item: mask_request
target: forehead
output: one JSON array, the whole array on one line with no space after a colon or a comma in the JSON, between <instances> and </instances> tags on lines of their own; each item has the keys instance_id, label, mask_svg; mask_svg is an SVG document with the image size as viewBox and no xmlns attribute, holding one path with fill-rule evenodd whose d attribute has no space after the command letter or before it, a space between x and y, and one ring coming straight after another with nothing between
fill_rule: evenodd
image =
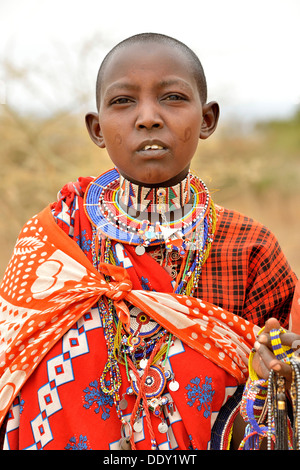
<instances>
[{"instance_id":1,"label":"forehead","mask_svg":"<svg viewBox=\"0 0 300 470\"><path fill-rule=\"evenodd\" d=\"M106 63L102 74L101 85L101 96L111 86L125 79L135 81L143 81L145 76L152 78L155 81L160 82L169 77L178 78L186 82L192 87L197 86L195 77L194 68L191 63L191 59L179 48L166 44L162 44L154 42L140 43L126 45L114 51Z\"/></svg>"}]
</instances>

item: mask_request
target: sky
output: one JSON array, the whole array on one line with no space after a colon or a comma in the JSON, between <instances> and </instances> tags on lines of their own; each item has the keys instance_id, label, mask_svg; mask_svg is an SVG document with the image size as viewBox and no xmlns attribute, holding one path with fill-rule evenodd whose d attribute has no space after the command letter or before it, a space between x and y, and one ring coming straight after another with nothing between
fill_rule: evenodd
<instances>
[{"instance_id":1,"label":"sky","mask_svg":"<svg viewBox=\"0 0 300 470\"><path fill-rule=\"evenodd\" d=\"M89 98L92 107L94 100L94 83L100 63L106 53L114 44L133 34L152 31L170 35L184 42L196 52L204 67L208 83L209 98L219 102L224 116L241 119L279 118L291 115L300 104L300 72L299 49L300 0L153 0L149 1L133 0L0 0L0 83L0 101L2 105L9 104L21 110L28 110L53 112L56 108L71 107L76 113L80 93ZM27 76L22 85L18 78Z\"/></svg>"}]
</instances>

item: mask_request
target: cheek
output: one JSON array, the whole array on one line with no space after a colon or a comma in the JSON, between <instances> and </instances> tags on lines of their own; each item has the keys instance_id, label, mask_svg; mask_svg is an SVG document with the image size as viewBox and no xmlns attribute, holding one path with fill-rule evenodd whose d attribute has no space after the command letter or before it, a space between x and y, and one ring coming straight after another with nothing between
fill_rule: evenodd
<instances>
[{"instance_id":1,"label":"cheek","mask_svg":"<svg viewBox=\"0 0 300 470\"><path fill-rule=\"evenodd\" d=\"M183 131L181 135L180 142L181 151L186 151L184 152L188 155L193 155L195 152L197 148L199 141L199 139L198 128L193 128L193 126L186 126Z\"/></svg>"},{"instance_id":2,"label":"cheek","mask_svg":"<svg viewBox=\"0 0 300 470\"><path fill-rule=\"evenodd\" d=\"M121 146L123 141L122 137L120 133L116 133L114 137L114 144L118 146Z\"/></svg>"},{"instance_id":3,"label":"cheek","mask_svg":"<svg viewBox=\"0 0 300 470\"><path fill-rule=\"evenodd\" d=\"M107 149L108 149L121 146L123 143L122 131L120 127L117 122L116 122L110 118L104 118L101 120L100 118L100 125L103 120L103 124L101 125L102 133L105 143Z\"/></svg>"},{"instance_id":4,"label":"cheek","mask_svg":"<svg viewBox=\"0 0 300 470\"><path fill-rule=\"evenodd\" d=\"M185 128L182 139L180 140L184 143L187 143L191 139L192 131L190 127L186 127L188 128Z\"/></svg>"},{"instance_id":5,"label":"cheek","mask_svg":"<svg viewBox=\"0 0 300 470\"><path fill-rule=\"evenodd\" d=\"M188 116L186 120L181 120L181 132L180 130L180 126L178 126L178 134L180 142L187 145L193 145L197 144L200 137L201 127L201 121L200 117L196 114L191 113L191 116Z\"/></svg>"}]
</instances>

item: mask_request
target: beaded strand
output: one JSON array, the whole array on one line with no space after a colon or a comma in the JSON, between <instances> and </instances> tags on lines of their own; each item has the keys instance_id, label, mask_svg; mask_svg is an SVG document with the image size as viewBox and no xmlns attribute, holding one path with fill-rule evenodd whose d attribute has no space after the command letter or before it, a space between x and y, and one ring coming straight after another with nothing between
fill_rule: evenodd
<instances>
[{"instance_id":1,"label":"beaded strand","mask_svg":"<svg viewBox=\"0 0 300 470\"><path fill-rule=\"evenodd\" d=\"M141 377L146 377L152 366L163 368L167 360L170 348L174 340L172 335L162 328L149 337L139 341L138 332L135 332L134 343L129 333L118 320L112 299L101 298L98 303L103 326L104 336L107 348L107 361L99 381L102 392L112 397L121 423L121 437L119 444L121 449L135 448L134 440L132 431L140 415L141 410L144 409L151 439L152 449L157 448L150 417L151 401L147 400L145 384ZM186 217L170 225L178 223L184 227L183 234L185 252L182 264L176 279L174 292L192 295L197 287L200 277L203 265L209 254L216 226L216 214L215 207L204 184L194 177L193 181L192 192L194 198L193 209ZM117 264L116 256L109 233L104 230L104 222L111 223L115 234L123 234L121 238L111 237L121 242L136 242L136 234L142 222L128 217L124 223L126 214L117 214L109 209L119 210L117 189L115 175L110 173L100 180L93 182L91 197L87 197L85 203L86 213L90 219L94 213L101 223L92 223L93 232L92 257L95 268L99 269L99 263ZM120 396L120 390L122 383L120 369L121 364L125 366L128 381L132 383L133 377L137 386L136 399L129 423L124 417L123 410L127 407L126 400ZM178 386L173 374L167 374L164 380L173 379L176 388ZM171 253L170 248L166 242L166 262ZM128 232L129 238L124 238L124 230ZM95 189L98 185L100 189L100 195ZM162 429L166 424L162 421ZM107 275L105 280L110 281ZM201 188L201 193L196 191ZM109 199L112 204L108 205ZM95 198L99 200L94 203Z\"/></svg>"},{"instance_id":2,"label":"beaded strand","mask_svg":"<svg viewBox=\"0 0 300 470\"><path fill-rule=\"evenodd\" d=\"M299 431L300 419L300 360L289 346L285 346L281 342L280 334L286 332L282 327L278 330L271 330L270 334L272 349L276 357L290 365L292 369L292 380L290 388L290 394L292 406L292 428L288 415L285 378L271 370L267 380L259 379L253 369L252 362L254 351L251 351L249 359L249 375L243 395L240 412L245 422L247 423L245 436L240 446L241 449L249 449L248 441L254 442L256 439L255 449L259 449L262 438L267 437L267 450L300 450L300 435Z\"/></svg>"},{"instance_id":3,"label":"beaded strand","mask_svg":"<svg viewBox=\"0 0 300 470\"><path fill-rule=\"evenodd\" d=\"M294 422L293 425L293 442L294 450L300 450L300 434L299 430L300 422L300 364L298 358L294 357L291 358L290 364L292 368L292 374L291 395L292 401Z\"/></svg>"}]
</instances>

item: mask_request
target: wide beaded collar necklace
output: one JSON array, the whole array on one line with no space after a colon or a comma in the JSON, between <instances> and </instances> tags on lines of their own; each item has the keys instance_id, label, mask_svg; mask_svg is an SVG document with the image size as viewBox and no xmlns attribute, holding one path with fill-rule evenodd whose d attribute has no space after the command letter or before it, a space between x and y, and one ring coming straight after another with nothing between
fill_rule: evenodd
<instances>
[{"instance_id":1,"label":"wide beaded collar necklace","mask_svg":"<svg viewBox=\"0 0 300 470\"><path fill-rule=\"evenodd\" d=\"M211 202L210 196L206 186L200 179L191 173L181 182L173 187L163 188L149 188L133 184L119 175L115 168L106 172L91 182L85 195L84 205L86 213L92 224L97 230L100 237L107 237L114 240L135 245L137 254L142 255L148 246L164 243L167 249L177 249L183 255L192 239L192 235L196 228L203 224L209 210Z\"/></svg>"}]
</instances>

